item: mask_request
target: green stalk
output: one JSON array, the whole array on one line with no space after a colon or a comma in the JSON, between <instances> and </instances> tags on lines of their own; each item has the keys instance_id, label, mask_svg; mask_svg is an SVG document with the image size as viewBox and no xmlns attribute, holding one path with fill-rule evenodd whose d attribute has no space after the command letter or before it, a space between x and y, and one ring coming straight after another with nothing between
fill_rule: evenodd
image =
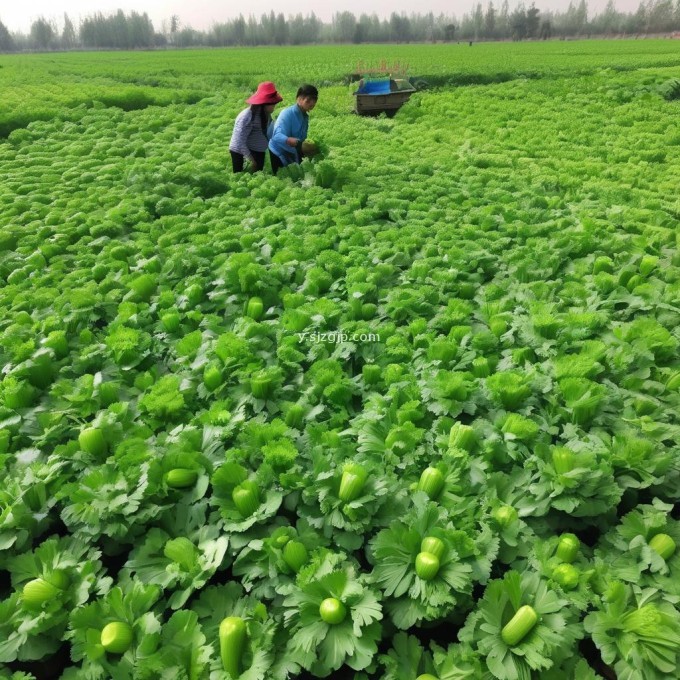
<instances>
[{"instance_id":1,"label":"green stalk","mask_svg":"<svg viewBox=\"0 0 680 680\"><path fill-rule=\"evenodd\" d=\"M25 604L32 607L39 607L58 596L59 589L55 586L42 578L36 578L26 583L23 588L22 597Z\"/></svg>"},{"instance_id":2,"label":"green stalk","mask_svg":"<svg viewBox=\"0 0 680 680\"><path fill-rule=\"evenodd\" d=\"M580 541L577 536L571 533L565 533L560 536L556 552L556 556L561 562L568 563L574 562L577 558L580 547Z\"/></svg>"},{"instance_id":3,"label":"green stalk","mask_svg":"<svg viewBox=\"0 0 680 680\"><path fill-rule=\"evenodd\" d=\"M233 501L237 509L244 519L253 515L260 506L259 490L256 484L252 481L246 480L233 489L232 496Z\"/></svg>"},{"instance_id":4,"label":"green stalk","mask_svg":"<svg viewBox=\"0 0 680 680\"><path fill-rule=\"evenodd\" d=\"M421 552L429 553L441 560L445 550L445 545L438 537L425 537L421 543Z\"/></svg>"},{"instance_id":5,"label":"green stalk","mask_svg":"<svg viewBox=\"0 0 680 680\"><path fill-rule=\"evenodd\" d=\"M326 623L330 625L337 625L341 623L345 620L347 612L345 605L341 601L336 598L331 597L323 600L320 605L319 611L321 619Z\"/></svg>"},{"instance_id":6,"label":"green stalk","mask_svg":"<svg viewBox=\"0 0 680 680\"><path fill-rule=\"evenodd\" d=\"M574 455L572 451L563 447L555 447L552 452L552 458L553 466L558 474L565 474L572 471L574 468Z\"/></svg>"},{"instance_id":7,"label":"green stalk","mask_svg":"<svg viewBox=\"0 0 680 680\"><path fill-rule=\"evenodd\" d=\"M488 377L491 373L490 366L487 357L477 357L472 361L471 371L474 376L480 378Z\"/></svg>"},{"instance_id":8,"label":"green stalk","mask_svg":"<svg viewBox=\"0 0 680 680\"><path fill-rule=\"evenodd\" d=\"M253 297L248 300L246 311L246 316L258 321L262 318L264 311L264 307L262 299L259 297Z\"/></svg>"},{"instance_id":9,"label":"green stalk","mask_svg":"<svg viewBox=\"0 0 680 680\"><path fill-rule=\"evenodd\" d=\"M132 644L133 638L133 631L130 625L124 622L116 621L108 624L102 629L100 637L100 643L107 652L122 655L129 649Z\"/></svg>"},{"instance_id":10,"label":"green stalk","mask_svg":"<svg viewBox=\"0 0 680 680\"><path fill-rule=\"evenodd\" d=\"M567 591L575 589L578 585L579 581L579 572L572 564L566 563L562 563L555 568L552 575L553 580L557 582L563 589Z\"/></svg>"},{"instance_id":11,"label":"green stalk","mask_svg":"<svg viewBox=\"0 0 680 680\"><path fill-rule=\"evenodd\" d=\"M662 533L654 536L649 542L649 547L656 552L666 561L675 553L676 545L673 539L667 534Z\"/></svg>"},{"instance_id":12,"label":"green stalk","mask_svg":"<svg viewBox=\"0 0 680 680\"><path fill-rule=\"evenodd\" d=\"M163 314L161 318L161 322L165 330L171 333L176 332L179 328L181 320L179 313L170 311Z\"/></svg>"},{"instance_id":13,"label":"green stalk","mask_svg":"<svg viewBox=\"0 0 680 680\"><path fill-rule=\"evenodd\" d=\"M271 374L265 370L261 370L253 375L250 380L251 393L258 399L266 399L272 392L274 384Z\"/></svg>"},{"instance_id":14,"label":"green stalk","mask_svg":"<svg viewBox=\"0 0 680 680\"><path fill-rule=\"evenodd\" d=\"M449 438L449 448L456 448L471 451L475 444L476 438L473 428L471 426L456 422L451 428Z\"/></svg>"},{"instance_id":15,"label":"green stalk","mask_svg":"<svg viewBox=\"0 0 680 680\"><path fill-rule=\"evenodd\" d=\"M97 428L84 428L79 435L78 440L81 450L91 455L98 457L102 456L107 451L107 446L101 429Z\"/></svg>"},{"instance_id":16,"label":"green stalk","mask_svg":"<svg viewBox=\"0 0 680 680\"><path fill-rule=\"evenodd\" d=\"M519 608L513 617L504 627L501 632L502 639L508 646L512 647L518 644L528 635L538 622L538 617L534 609L530 605L525 605Z\"/></svg>"},{"instance_id":17,"label":"green stalk","mask_svg":"<svg viewBox=\"0 0 680 680\"><path fill-rule=\"evenodd\" d=\"M426 552L420 552L417 556L415 562L415 569L417 576L426 581L429 581L435 578L440 568L440 561L436 555Z\"/></svg>"},{"instance_id":18,"label":"green stalk","mask_svg":"<svg viewBox=\"0 0 680 680\"><path fill-rule=\"evenodd\" d=\"M203 375L203 382L208 390L213 391L217 389L223 382L223 375L218 365L214 364L209 364L205 367Z\"/></svg>"},{"instance_id":19,"label":"green stalk","mask_svg":"<svg viewBox=\"0 0 680 680\"><path fill-rule=\"evenodd\" d=\"M304 421L305 414L305 410L303 406L299 404L293 404L286 413L285 420L286 425L293 428L300 429Z\"/></svg>"},{"instance_id":20,"label":"green stalk","mask_svg":"<svg viewBox=\"0 0 680 680\"><path fill-rule=\"evenodd\" d=\"M427 467L422 473L417 487L419 491L424 491L431 500L436 500L442 492L445 484L445 481L441 471L434 467Z\"/></svg>"},{"instance_id":21,"label":"green stalk","mask_svg":"<svg viewBox=\"0 0 680 680\"><path fill-rule=\"evenodd\" d=\"M494 510L492 514L497 523L504 528L508 526L518 518L518 513L516 509L509 505L502 505Z\"/></svg>"},{"instance_id":22,"label":"green stalk","mask_svg":"<svg viewBox=\"0 0 680 680\"><path fill-rule=\"evenodd\" d=\"M374 385L380 382L382 374L382 370L381 366L374 364L365 364L362 368L362 376L363 380L366 385Z\"/></svg>"},{"instance_id":23,"label":"green stalk","mask_svg":"<svg viewBox=\"0 0 680 680\"><path fill-rule=\"evenodd\" d=\"M367 477L367 473L363 466L356 464L348 464L343 469L338 495L338 498L345 503L351 502L360 496L363 490Z\"/></svg>"},{"instance_id":24,"label":"green stalk","mask_svg":"<svg viewBox=\"0 0 680 680\"><path fill-rule=\"evenodd\" d=\"M224 670L235 680L240 676L243 653L244 653L247 640L247 629L245 621L240 617L233 616L223 619L219 627L219 637L221 658Z\"/></svg>"},{"instance_id":25,"label":"green stalk","mask_svg":"<svg viewBox=\"0 0 680 680\"><path fill-rule=\"evenodd\" d=\"M178 489L182 489L190 487L196 483L198 476L197 471L183 468L176 468L169 471L166 475L166 484L171 488Z\"/></svg>"},{"instance_id":26,"label":"green stalk","mask_svg":"<svg viewBox=\"0 0 680 680\"><path fill-rule=\"evenodd\" d=\"M300 541L292 540L286 544L283 550L283 561L297 574L308 560L309 556L307 549Z\"/></svg>"}]
</instances>

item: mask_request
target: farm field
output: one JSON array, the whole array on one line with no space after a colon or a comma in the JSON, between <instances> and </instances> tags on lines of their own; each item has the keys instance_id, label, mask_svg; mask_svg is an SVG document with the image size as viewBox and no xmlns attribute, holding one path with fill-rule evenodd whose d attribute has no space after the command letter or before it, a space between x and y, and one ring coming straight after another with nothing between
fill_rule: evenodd
<instances>
[{"instance_id":1,"label":"farm field","mask_svg":"<svg viewBox=\"0 0 680 680\"><path fill-rule=\"evenodd\" d=\"M0 678L16 680L274 680L322 678L361 680L651 680L680 677L680 132L680 42L643 40L516 44L351 46L204 51L0 56L0 488ZM302 81L317 84L321 97L310 117L310 134L324 149L323 157L278 174L232 175L227 151L233 120L260 80L273 79L289 105ZM425 86L392 118L355 117L348 75L365 66L401 64Z\"/></svg>"}]
</instances>

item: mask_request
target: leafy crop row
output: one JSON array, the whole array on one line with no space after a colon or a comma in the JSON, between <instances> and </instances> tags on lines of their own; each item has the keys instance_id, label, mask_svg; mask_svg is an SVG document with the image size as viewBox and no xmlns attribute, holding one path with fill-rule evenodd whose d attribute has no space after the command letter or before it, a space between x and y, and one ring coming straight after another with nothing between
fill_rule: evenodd
<instances>
[{"instance_id":1,"label":"leafy crop row","mask_svg":"<svg viewBox=\"0 0 680 680\"><path fill-rule=\"evenodd\" d=\"M677 63L677 46L667 40L634 41L551 42L540 44L477 44L470 50L467 44L351 46L326 46L283 48L234 49L203 51L197 50L101 53L94 60L91 53L57 53L38 55L0 55L0 82L4 91L0 107L0 138L5 138L12 130L24 127L33 121L57 119L76 120L82 115L77 108L103 104L133 110L152 105L164 106L172 102L194 102L214 92L242 93L239 103L250 94L259 81L271 79L279 85L295 89L304 81L324 86L341 84L359 68L387 69L406 68L411 76L437 87L496 83L523 77L538 78L559 75L593 74L603 69L626 71L655 67L674 67Z\"/></svg>"},{"instance_id":2,"label":"leafy crop row","mask_svg":"<svg viewBox=\"0 0 680 680\"><path fill-rule=\"evenodd\" d=\"M313 114L313 133L329 150L324 159L277 176L228 174L226 143L242 94L232 90L196 102L126 112L96 107L13 131L0 147L0 309L0 463L5 477L0 496L0 677L43 677L48 664L63 678L228 678L347 677L409 680L594 678L599 671L630 679L674 677L680 652L678 407L680 403L680 286L677 105L656 92L670 68L520 81L486 87L418 92L393 120L351 117L347 88L327 87Z\"/></svg>"}]
</instances>

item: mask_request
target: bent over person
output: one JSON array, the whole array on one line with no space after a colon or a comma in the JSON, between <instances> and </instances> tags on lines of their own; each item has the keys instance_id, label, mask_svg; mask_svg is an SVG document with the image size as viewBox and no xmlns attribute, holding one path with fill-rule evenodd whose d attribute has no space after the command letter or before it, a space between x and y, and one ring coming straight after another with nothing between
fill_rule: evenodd
<instances>
[{"instance_id":1,"label":"bent over person","mask_svg":"<svg viewBox=\"0 0 680 680\"><path fill-rule=\"evenodd\" d=\"M229 148L232 160L233 172L243 172L245 160L249 162L253 171L258 171L263 169L267 147L272 130L272 113L277 103L284 99L279 95L273 82L268 81L259 84L256 92L245 101L251 106L243 110L236 118Z\"/></svg>"},{"instance_id":2,"label":"bent over person","mask_svg":"<svg viewBox=\"0 0 680 680\"><path fill-rule=\"evenodd\" d=\"M300 163L302 158L302 144L308 136L308 114L316 105L318 98L318 90L314 85L305 84L298 89L295 104L284 109L278 117L274 125L273 133L269 142L269 147L273 174L277 173L279 169L293 163Z\"/></svg>"}]
</instances>

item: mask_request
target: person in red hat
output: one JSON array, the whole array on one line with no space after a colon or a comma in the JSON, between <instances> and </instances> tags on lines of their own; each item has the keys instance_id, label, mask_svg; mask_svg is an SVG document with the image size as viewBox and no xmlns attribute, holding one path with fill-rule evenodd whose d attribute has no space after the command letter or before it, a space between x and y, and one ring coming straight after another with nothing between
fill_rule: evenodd
<instances>
[{"instance_id":1,"label":"person in red hat","mask_svg":"<svg viewBox=\"0 0 680 680\"><path fill-rule=\"evenodd\" d=\"M271 135L272 115L276 105L283 100L277 91L274 83L267 81L259 84L255 93L245 101L251 105L242 111L236 118L229 148L232 160L233 172L243 172L245 161L249 162L250 168L254 171L262 170L269 139Z\"/></svg>"}]
</instances>

